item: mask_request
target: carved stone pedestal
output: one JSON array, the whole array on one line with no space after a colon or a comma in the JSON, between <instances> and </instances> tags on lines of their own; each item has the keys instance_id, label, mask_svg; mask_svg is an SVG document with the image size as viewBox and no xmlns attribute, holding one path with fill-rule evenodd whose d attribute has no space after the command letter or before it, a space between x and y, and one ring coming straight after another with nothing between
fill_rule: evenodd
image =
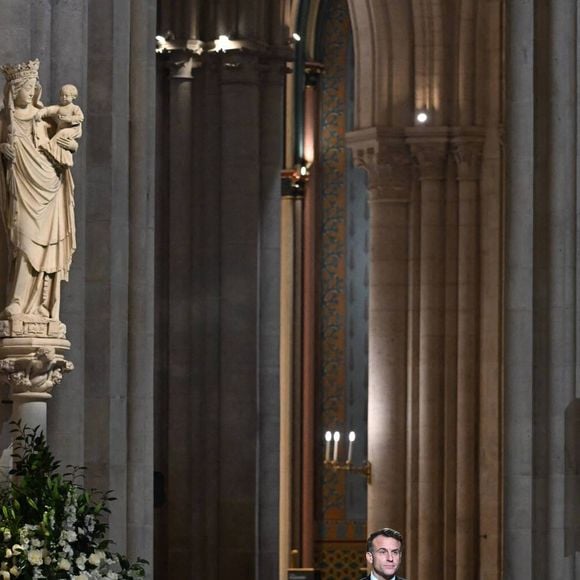
<instances>
[{"instance_id":1,"label":"carved stone pedestal","mask_svg":"<svg viewBox=\"0 0 580 580\"><path fill-rule=\"evenodd\" d=\"M4 390L7 386L8 396L12 404L10 422L18 421L33 428L38 427L46 434L47 418L47 401L52 398L51 392L55 385L61 382L64 373L70 372L74 368L72 363L64 358L64 354L70 349L70 342L64 338L23 336L0 338L0 387ZM12 446L8 437L6 441L2 441L2 453L0 457L0 479L6 477L11 467ZM37 327L44 330L48 335L50 325L50 321ZM14 326L16 321L0 321L0 337L3 323ZM16 323L17 328L22 326ZM62 327L62 323L56 322Z\"/></svg>"},{"instance_id":2,"label":"carved stone pedestal","mask_svg":"<svg viewBox=\"0 0 580 580\"><path fill-rule=\"evenodd\" d=\"M0 320L0 337L25 338L29 337L33 339L57 339L62 340L68 344L67 349L71 347L66 338L66 326L58 320L35 315L25 314L17 314L8 319Z\"/></svg>"},{"instance_id":3,"label":"carved stone pedestal","mask_svg":"<svg viewBox=\"0 0 580 580\"><path fill-rule=\"evenodd\" d=\"M46 401L51 398L52 388L61 381L64 373L70 372L74 368L72 363L64 358L64 354L71 348L68 340L64 339L44 337L11 337L0 339L0 385L7 385L9 389L9 395L14 404L11 419L33 427L39 426L42 430L46 431Z\"/></svg>"}]
</instances>

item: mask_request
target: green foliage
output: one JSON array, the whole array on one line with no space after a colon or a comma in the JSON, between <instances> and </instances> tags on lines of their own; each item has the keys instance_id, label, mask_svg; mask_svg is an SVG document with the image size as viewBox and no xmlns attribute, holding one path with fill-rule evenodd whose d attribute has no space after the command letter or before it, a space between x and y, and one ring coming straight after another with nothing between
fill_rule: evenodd
<instances>
[{"instance_id":1,"label":"green foliage","mask_svg":"<svg viewBox=\"0 0 580 580\"><path fill-rule=\"evenodd\" d=\"M12 478L0 488L0 580L18 577L22 580L40 579L109 580L143 577L145 561L140 559L131 564L124 556L110 551L110 542L106 537L108 526L103 517L110 512L109 504L114 499L111 491L88 490L84 488L83 468L69 466L64 474L59 471L60 463L54 458L41 431L15 424Z\"/></svg>"}]
</instances>

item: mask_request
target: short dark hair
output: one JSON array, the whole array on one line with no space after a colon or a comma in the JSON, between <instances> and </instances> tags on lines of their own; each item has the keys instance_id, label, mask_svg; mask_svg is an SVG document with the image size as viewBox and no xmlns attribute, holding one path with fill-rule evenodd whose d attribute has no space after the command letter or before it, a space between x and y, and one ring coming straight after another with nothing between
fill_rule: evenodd
<instances>
[{"instance_id":1,"label":"short dark hair","mask_svg":"<svg viewBox=\"0 0 580 580\"><path fill-rule=\"evenodd\" d=\"M392 538L400 542L402 551L404 543L403 537L401 533L393 529L389 528L383 528L373 532L368 536L367 543L367 552L373 553L373 542L375 538L379 536L383 536L387 538Z\"/></svg>"}]
</instances>

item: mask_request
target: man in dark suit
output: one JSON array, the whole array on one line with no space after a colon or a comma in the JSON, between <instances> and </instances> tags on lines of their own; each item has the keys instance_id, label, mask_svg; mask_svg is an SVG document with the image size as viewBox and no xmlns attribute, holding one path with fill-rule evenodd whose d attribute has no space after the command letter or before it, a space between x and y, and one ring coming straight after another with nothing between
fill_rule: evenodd
<instances>
[{"instance_id":1,"label":"man in dark suit","mask_svg":"<svg viewBox=\"0 0 580 580\"><path fill-rule=\"evenodd\" d=\"M403 548L403 537L401 533L390 528L383 528L370 534L367 540L367 547L366 558L368 563L371 568L371 574L360 580L406 580L396 574L402 560Z\"/></svg>"}]
</instances>

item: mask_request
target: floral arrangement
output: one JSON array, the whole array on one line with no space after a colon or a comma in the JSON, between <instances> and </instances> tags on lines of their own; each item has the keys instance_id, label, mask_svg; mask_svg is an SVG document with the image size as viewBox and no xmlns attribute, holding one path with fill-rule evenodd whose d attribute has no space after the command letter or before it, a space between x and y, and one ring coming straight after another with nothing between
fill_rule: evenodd
<instances>
[{"instance_id":1,"label":"floral arrangement","mask_svg":"<svg viewBox=\"0 0 580 580\"><path fill-rule=\"evenodd\" d=\"M101 579L116 580L143 577L145 561L140 559L131 564L125 557L110 551L110 541L105 538L108 526L102 519L110 510L107 504L114 499L109 492L86 490L83 486L82 468L72 468L62 475L59 471L60 464L51 453L42 432L16 424L15 431L12 478L0 487L0 580L18 578L22 580L48 579L96 580Z\"/></svg>"}]
</instances>

